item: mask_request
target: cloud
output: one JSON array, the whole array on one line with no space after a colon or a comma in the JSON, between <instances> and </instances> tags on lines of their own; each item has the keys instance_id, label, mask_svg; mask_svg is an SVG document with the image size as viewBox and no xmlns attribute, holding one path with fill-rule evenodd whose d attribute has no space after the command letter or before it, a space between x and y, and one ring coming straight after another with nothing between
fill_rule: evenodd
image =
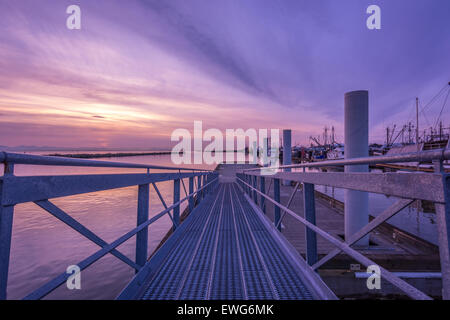
<instances>
[{"instance_id":1,"label":"cloud","mask_svg":"<svg viewBox=\"0 0 450 320\"><path fill-rule=\"evenodd\" d=\"M370 91L370 105L371 133L374 138L384 134L384 124L401 123L410 115L411 101L418 95L425 104L448 80L450 43L448 39L450 28L446 14L450 8L450 2L443 0L430 2L392 1L378 1L382 11L382 31L369 31L365 26L367 1L307 1L303 0L263 1L254 0L238 1L177 0L79 1L83 16L82 31L68 31L65 26L65 8L71 1L25 1L1 3L0 26L4 32L0 36L0 119L14 127L15 133L4 129L0 143L13 145L39 139L36 144L49 144L49 136L36 131L50 132L54 126L67 143L75 145L84 141L107 141L117 147L127 139L145 143L129 134L121 135L126 128L133 126L132 134L152 140L151 132L156 143L163 143L160 137L179 127L191 128L193 120L203 120L207 126L220 128L251 127L290 127L294 129L294 139L306 143L309 135L317 135L325 125L335 125L339 134L343 127L343 96L346 91L365 89ZM82 125L90 129L76 135L62 134ZM427 118L435 119L440 110L429 108ZM443 119L450 120L446 112Z\"/></svg>"}]
</instances>

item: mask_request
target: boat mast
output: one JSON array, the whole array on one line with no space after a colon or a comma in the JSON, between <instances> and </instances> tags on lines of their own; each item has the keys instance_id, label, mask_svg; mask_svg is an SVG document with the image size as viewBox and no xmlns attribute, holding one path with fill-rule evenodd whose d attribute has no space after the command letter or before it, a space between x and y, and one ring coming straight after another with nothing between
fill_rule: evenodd
<instances>
[{"instance_id":1,"label":"boat mast","mask_svg":"<svg viewBox=\"0 0 450 320\"><path fill-rule=\"evenodd\" d=\"M416 97L416 141L417 149L418 153L420 151L419 138L419 99L420 98Z\"/></svg>"}]
</instances>

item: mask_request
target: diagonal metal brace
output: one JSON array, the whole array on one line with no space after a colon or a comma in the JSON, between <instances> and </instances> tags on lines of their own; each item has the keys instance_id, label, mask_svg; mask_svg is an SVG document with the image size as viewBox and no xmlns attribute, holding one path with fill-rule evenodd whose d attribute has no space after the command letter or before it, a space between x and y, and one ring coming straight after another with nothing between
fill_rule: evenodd
<instances>
[{"instance_id":1,"label":"diagonal metal brace","mask_svg":"<svg viewBox=\"0 0 450 320\"><path fill-rule=\"evenodd\" d=\"M409 199L400 199L393 204L356 233L352 236L345 242L349 245L352 245L379 226L379 225L392 217L408 206L416 200ZM314 269L317 269L340 253L342 250L338 248L334 249L311 267Z\"/></svg>"},{"instance_id":2,"label":"diagonal metal brace","mask_svg":"<svg viewBox=\"0 0 450 320\"><path fill-rule=\"evenodd\" d=\"M183 179L181 176L181 170L179 171L180 177L180 178L185 194L187 198L188 196L187 190Z\"/></svg>"},{"instance_id":3,"label":"diagonal metal brace","mask_svg":"<svg viewBox=\"0 0 450 320\"><path fill-rule=\"evenodd\" d=\"M273 180L274 179L270 179L269 185L267 190L266 193L267 194L269 194L272 186ZM264 201L263 208L264 211L266 208L266 201Z\"/></svg>"},{"instance_id":4,"label":"diagonal metal brace","mask_svg":"<svg viewBox=\"0 0 450 320\"><path fill-rule=\"evenodd\" d=\"M159 198L165 209L167 210L168 208L165 201L164 200L160 192L155 183L152 183L153 186L155 190L156 191ZM168 213L168 214L172 222L172 223L176 224L174 220L172 215L171 214L169 210Z\"/></svg>"},{"instance_id":5,"label":"diagonal metal brace","mask_svg":"<svg viewBox=\"0 0 450 320\"><path fill-rule=\"evenodd\" d=\"M71 217L66 213L48 200L47 200L33 202L37 205L70 227L96 244L103 248L109 244L87 228L77 221ZM141 267L134 262L114 248L110 253L119 259L138 271Z\"/></svg>"},{"instance_id":6,"label":"diagonal metal brace","mask_svg":"<svg viewBox=\"0 0 450 320\"><path fill-rule=\"evenodd\" d=\"M300 184L301 183L297 182L290 196L286 206L289 209L292 202ZM278 228L287 213L286 210L282 210L282 215L279 222L278 223L275 227Z\"/></svg>"}]
</instances>

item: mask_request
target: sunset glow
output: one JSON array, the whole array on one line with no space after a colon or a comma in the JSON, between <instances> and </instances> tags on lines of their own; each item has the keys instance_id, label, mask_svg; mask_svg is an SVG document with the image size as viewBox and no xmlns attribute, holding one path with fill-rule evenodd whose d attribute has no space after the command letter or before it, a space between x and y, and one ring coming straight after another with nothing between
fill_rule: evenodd
<instances>
[{"instance_id":1,"label":"sunset glow","mask_svg":"<svg viewBox=\"0 0 450 320\"><path fill-rule=\"evenodd\" d=\"M194 120L202 120L205 126L219 128L293 128L294 142L307 143L310 135L319 134L325 126L336 126L338 138L342 140L343 95L348 90L368 89L370 93L371 140L382 141L385 126L407 120L415 96L421 96L424 105L448 79L450 45L448 16L436 7L450 7L449 1L439 0L432 3L403 1L384 1L383 29L373 33L365 28L365 1L318 1L293 1L269 2L262 6L259 1L77 1L83 11L83 26L81 30L67 30L65 8L73 1L22 1L0 1L0 26L3 31L0 37L0 145L9 146L25 145L63 147L160 148L170 147L170 133L177 128L191 128Z\"/></svg>"}]
</instances>

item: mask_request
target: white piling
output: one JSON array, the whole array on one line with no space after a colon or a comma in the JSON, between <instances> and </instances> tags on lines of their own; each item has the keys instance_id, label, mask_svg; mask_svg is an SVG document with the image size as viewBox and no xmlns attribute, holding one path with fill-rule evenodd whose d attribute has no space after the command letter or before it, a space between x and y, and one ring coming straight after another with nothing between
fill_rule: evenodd
<instances>
[{"instance_id":1,"label":"white piling","mask_svg":"<svg viewBox=\"0 0 450 320\"><path fill-rule=\"evenodd\" d=\"M253 155L253 162L251 163L256 164L258 163L258 150L257 143L255 140L253 143L253 147L252 151Z\"/></svg>"},{"instance_id":2,"label":"white piling","mask_svg":"<svg viewBox=\"0 0 450 320\"><path fill-rule=\"evenodd\" d=\"M292 163L292 156L291 141L292 131L290 130L283 130L283 165L291 165ZM283 185L287 186L291 184L291 181L287 180L283 180ZM284 172L291 172L291 169L284 169Z\"/></svg>"},{"instance_id":3,"label":"white piling","mask_svg":"<svg viewBox=\"0 0 450 320\"><path fill-rule=\"evenodd\" d=\"M268 158L270 153L269 150L269 140L266 136L263 140L262 155L262 163L263 167L265 167L269 166L269 162Z\"/></svg>"},{"instance_id":4,"label":"white piling","mask_svg":"<svg viewBox=\"0 0 450 320\"><path fill-rule=\"evenodd\" d=\"M369 153L369 145L368 110L368 91L353 91L345 94L345 159L364 157L368 157ZM369 222L369 208L368 210L369 200L368 193L359 191L350 190L346 190L345 195L345 238L348 239L363 227ZM369 165L354 165L352 166L345 166L345 172L369 172ZM369 236L366 236L355 244L359 246L369 246Z\"/></svg>"}]
</instances>

